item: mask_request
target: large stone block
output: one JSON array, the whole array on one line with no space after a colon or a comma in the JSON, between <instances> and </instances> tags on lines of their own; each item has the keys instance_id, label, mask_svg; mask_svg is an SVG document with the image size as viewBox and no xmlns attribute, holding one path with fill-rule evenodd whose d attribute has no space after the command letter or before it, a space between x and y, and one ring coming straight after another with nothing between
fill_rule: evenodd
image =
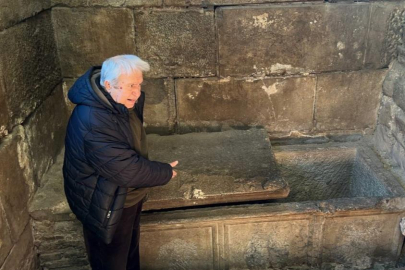
<instances>
[{"instance_id":1,"label":"large stone block","mask_svg":"<svg viewBox=\"0 0 405 270\"><path fill-rule=\"evenodd\" d=\"M164 0L94 0L90 1L86 0L52 0L53 5L65 5L71 7L95 6L100 6L123 7L158 7L162 6L162 1Z\"/></svg>"},{"instance_id":2,"label":"large stone block","mask_svg":"<svg viewBox=\"0 0 405 270\"><path fill-rule=\"evenodd\" d=\"M247 126L265 126L272 132L288 132L292 130L310 130L313 125L313 108L316 77L310 76L306 77L282 78L269 78L257 80L227 79L220 80L214 79L176 79L176 85L179 127L184 131L193 130L226 128L226 126L242 127Z\"/></svg>"},{"instance_id":3,"label":"large stone block","mask_svg":"<svg viewBox=\"0 0 405 270\"><path fill-rule=\"evenodd\" d=\"M5 104L8 111L9 119L0 118L0 126L5 126L10 130L12 126L22 123L25 119L44 99L54 88L59 83L61 78L58 58L51 21L51 15L50 11L46 11L0 33L0 48L2 48L0 55L0 75L2 80L0 96ZM0 114L5 114L3 107Z\"/></svg>"},{"instance_id":4,"label":"large stone block","mask_svg":"<svg viewBox=\"0 0 405 270\"><path fill-rule=\"evenodd\" d=\"M192 9L182 10L165 9L161 10L144 10L135 12L136 37L137 49L140 57L148 61L151 66L151 70L147 75L151 77L182 76L190 76L197 77L212 76L216 74L216 46L214 18L214 12L201 9Z\"/></svg>"},{"instance_id":5,"label":"large stone block","mask_svg":"<svg viewBox=\"0 0 405 270\"><path fill-rule=\"evenodd\" d=\"M132 11L128 9L118 8L113 9L107 8L79 8L75 9L67 8L54 8L52 12L52 18L61 61L62 72L64 77L77 77L83 74L89 68L94 65L101 65L106 58L121 54L135 54L135 36Z\"/></svg>"},{"instance_id":6,"label":"large stone block","mask_svg":"<svg viewBox=\"0 0 405 270\"><path fill-rule=\"evenodd\" d=\"M146 127L146 132L151 133L165 134L173 132L175 122L176 114L175 102L174 83L173 79L145 79L146 84L142 89L146 95L144 110L144 120Z\"/></svg>"},{"instance_id":7,"label":"large stone block","mask_svg":"<svg viewBox=\"0 0 405 270\"><path fill-rule=\"evenodd\" d=\"M126 1L120 0L121 2L125 2L125 6L136 7L157 7L162 6L163 2L163 0L124 0ZM106 0L108 1L110 0Z\"/></svg>"},{"instance_id":8,"label":"large stone block","mask_svg":"<svg viewBox=\"0 0 405 270\"><path fill-rule=\"evenodd\" d=\"M335 73L318 75L317 90L317 99L315 109L315 114L316 126L318 130L362 130L371 131L375 126L381 95L382 82L386 74L386 70L379 70L375 71L364 71L344 73Z\"/></svg>"},{"instance_id":9,"label":"large stone block","mask_svg":"<svg viewBox=\"0 0 405 270\"><path fill-rule=\"evenodd\" d=\"M359 4L311 4L262 7L232 7L218 8L216 15L218 23L219 47L219 63L221 76L246 76L252 74L277 74L362 69L364 60L364 54L366 49L367 31L369 19L369 4L357 3Z\"/></svg>"},{"instance_id":10,"label":"large stone block","mask_svg":"<svg viewBox=\"0 0 405 270\"><path fill-rule=\"evenodd\" d=\"M31 164L28 164L27 155L24 144L25 135L22 126L16 126L12 134L8 135L4 141L0 146L0 199L3 206L6 217L10 226L12 240L16 241L19 237L28 223L29 217L27 208L27 204L30 193L30 188L26 183L28 175L27 170Z\"/></svg>"},{"instance_id":11,"label":"large stone block","mask_svg":"<svg viewBox=\"0 0 405 270\"><path fill-rule=\"evenodd\" d=\"M8 255L13 245L10 234L10 228L5 216L3 207L0 201L0 240L1 238L0 245L0 264L1 266Z\"/></svg>"},{"instance_id":12,"label":"large stone block","mask_svg":"<svg viewBox=\"0 0 405 270\"><path fill-rule=\"evenodd\" d=\"M220 6L231 5L252 4L270 3L291 2L304 2L309 0L164 0L164 5L167 6L203 6L203 7L216 5L214 6L222 5ZM314 0L317 1L324 1L322 0Z\"/></svg>"},{"instance_id":13,"label":"large stone block","mask_svg":"<svg viewBox=\"0 0 405 270\"><path fill-rule=\"evenodd\" d=\"M174 209L188 206L207 205L284 198L288 196L290 189L288 185L281 176L269 142L266 130L253 128L248 130L232 130L220 132L194 133L166 136L148 136L150 160L158 160L164 162L170 162L174 158L180 161L176 169L178 176L170 181L167 185L153 188L149 193L148 201L143 206L143 210L160 209Z\"/></svg>"},{"instance_id":14,"label":"large stone block","mask_svg":"<svg viewBox=\"0 0 405 270\"><path fill-rule=\"evenodd\" d=\"M12 1L4 0L0 0L0 31L17 23L25 19L30 17L39 12L50 7L51 5L51 0L18 0Z\"/></svg>"},{"instance_id":15,"label":"large stone block","mask_svg":"<svg viewBox=\"0 0 405 270\"><path fill-rule=\"evenodd\" d=\"M287 266L300 265L307 263L309 220L288 220L284 221L280 220L274 221L268 220L262 221L240 223L225 225L225 229L224 233L225 239L225 254L228 254L225 258L227 266L225 269L280 269Z\"/></svg>"},{"instance_id":16,"label":"large stone block","mask_svg":"<svg viewBox=\"0 0 405 270\"><path fill-rule=\"evenodd\" d=\"M384 262L395 261L396 259L393 251L396 250L399 243L399 237L397 237L399 228L398 223L399 222L397 214L380 215L336 217L327 218L324 225L323 238L322 261L325 267L327 263L347 264L351 266L351 269L368 269L372 267L374 261ZM324 269L331 269L329 268L321 268Z\"/></svg>"},{"instance_id":17,"label":"large stone block","mask_svg":"<svg viewBox=\"0 0 405 270\"><path fill-rule=\"evenodd\" d=\"M398 1L386 2L388 1L373 2L370 7L370 23L367 41L367 46L365 54L365 68L381 68L386 67L396 56L397 45L401 44L401 27L403 27L401 12L405 9L405 1Z\"/></svg>"},{"instance_id":18,"label":"large stone block","mask_svg":"<svg viewBox=\"0 0 405 270\"><path fill-rule=\"evenodd\" d=\"M31 154L34 177L34 180L39 186L43 175L55 161L57 155L64 145L65 131L68 119L68 110L63 95L63 90L60 84L38 109L28 121L25 127L26 132Z\"/></svg>"},{"instance_id":19,"label":"large stone block","mask_svg":"<svg viewBox=\"0 0 405 270\"><path fill-rule=\"evenodd\" d=\"M25 228L23 233L18 241L14 246L6 260L0 269L3 270L27 270L38 269L36 255L34 247L33 240L31 224L29 223Z\"/></svg>"},{"instance_id":20,"label":"large stone block","mask_svg":"<svg viewBox=\"0 0 405 270\"><path fill-rule=\"evenodd\" d=\"M178 228L174 231L172 227L163 228L159 227L155 229L151 226L150 228L146 227L141 228L140 248L141 252L141 263L149 269L200 269L202 270L217 269L217 264L214 259L215 249L217 248L216 241L216 227L205 226Z\"/></svg>"}]
</instances>

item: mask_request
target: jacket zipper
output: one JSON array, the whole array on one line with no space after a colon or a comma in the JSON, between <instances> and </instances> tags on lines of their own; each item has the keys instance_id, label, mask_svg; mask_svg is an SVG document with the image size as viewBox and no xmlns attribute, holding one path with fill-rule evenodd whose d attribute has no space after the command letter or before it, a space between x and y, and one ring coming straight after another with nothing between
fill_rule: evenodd
<instances>
[{"instance_id":1,"label":"jacket zipper","mask_svg":"<svg viewBox=\"0 0 405 270\"><path fill-rule=\"evenodd\" d=\"M103 225L104 225L105 228L108 224L108 222L111 216L112 210L110 210L114 201L114 197L113 199L112 197L111 202L108 209L109 209L108 211Z\"/></svg>"}]
</instances>

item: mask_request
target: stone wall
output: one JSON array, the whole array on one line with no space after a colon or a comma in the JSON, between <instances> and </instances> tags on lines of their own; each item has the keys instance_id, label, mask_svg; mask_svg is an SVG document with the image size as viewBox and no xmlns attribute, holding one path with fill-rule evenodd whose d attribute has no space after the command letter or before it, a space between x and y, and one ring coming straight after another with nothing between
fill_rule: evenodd
<instances>
[{"instance_id":1,"label":"stone wall","mask_svg":"<svg viewBox=\"0 0 405 270\"><path fill-rule=\"evenodd\" d=\"M402 44L398 49L398 59L393 62L392 63L383 84L383 95L379 111L378 122L374 137L375 144L376 148L382 156L394 169L394 170L402 181L402 184L405 185L405 48Z\"/></svg>"},{"instance_id":2,"label":"stone wall","mask_svg":"<svg viewBox=\"0 0 405 270\"><path fill-rule=\"evenodd\" d=\"M64 130L68 116L68 111L64 101L61 72L51 18L51 1L33 0L22 0L12 1L0 0L0 157L0 270L38 269L38 262L33 237L31 220L28 211L28 205L36 190L41 184L40 180L44 174L53 163L63 144Z\"/></svg>"},{"instance_id":3,"label":"stone wall","mask_svg":"<svg viewBox=\"0 0 405 270\"><path fill-rule=\"evenodd\" d=\"M149 132L166 133L266 126L274 136L370 133L375 129L379 103L381 107L375 138L379 149L400 171L405 172L404 152L405 100L402 79L405 49L399 46L405 1L374 1L362 3L345 0L326 3L322 1L272 0L77 0L0 0L0 187L0 270L19 269L35 269L37 265L31 223L27 206L63 144L64 130L72 104L66 102L66 93L76 78L92 65L99 65L106 58L117 54L134 53L150 62L152 69L146 76L147 85L146 124ZM381 94L381 86L390 62L395 58L384 84L384 95Z\"/></svg>"},{"instance_id":4,"label":"stone wall","mask_svg":"<svg viewBox=\"0 0 405 270\"><path fill-rule=\"evenodd\" d=\"M396 56L396 46L401 43L399 35L402 22L401 13L405 6L405 1L373 1L369 2L339 1L328 3L321 1L305 1L285 0L281 1L259 0L165 0L145 1L141 0L85 1L55 0L52 16L64 80L65 93L76 79L92 65L100 65L105 58L124 53L134 53L151 63L151 71L145 74L147 84L144 89L147 95L146 114L147 132L162 133L182 133L205 130L221 130L251 126L265 126L273 137L284 137L292 134L318 136L333 134L372 134L375 128L378 108L381 98L381 86L389 64Z\"/></svg>"}]
</instances>

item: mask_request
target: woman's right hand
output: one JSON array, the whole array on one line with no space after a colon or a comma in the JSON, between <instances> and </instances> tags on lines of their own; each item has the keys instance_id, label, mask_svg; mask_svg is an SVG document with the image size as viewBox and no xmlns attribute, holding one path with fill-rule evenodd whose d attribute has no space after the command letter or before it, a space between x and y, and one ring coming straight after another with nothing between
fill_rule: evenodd
<instances>
[{"instance_id":1,"label":"woman's right hand","mask_svg":"<svg viewBox=\"0 0 405 270\"><path fill-rule=\"evenodd\" d=\"M176 161L169 163L171 166L173 168L180 162L177 161ZM172 178L176 177L177 176L177 172L174 170L172 170Z\"/></svg>"}]
</instances>

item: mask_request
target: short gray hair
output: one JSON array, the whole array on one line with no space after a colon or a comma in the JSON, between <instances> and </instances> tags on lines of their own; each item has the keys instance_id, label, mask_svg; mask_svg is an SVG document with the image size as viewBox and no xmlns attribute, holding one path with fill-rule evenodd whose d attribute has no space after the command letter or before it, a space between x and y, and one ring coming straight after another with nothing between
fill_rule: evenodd
<instances>
[{"instance_id":1,"label":"short gray hair","mask_svg":"<svg viewBox=\"0 0 405 270\"><path fill-rule=\"evenodd\" d=\"M103 62L101 72L100 84L104 87L104 82L109 81L112 86L118 85L117 84L118 79L121 74L129 74L136 71L146 72L150 70L150 65L146 62L141 59L137 56L133 55L119 55L107 59Z\"/></svg>"}]
</instances>

